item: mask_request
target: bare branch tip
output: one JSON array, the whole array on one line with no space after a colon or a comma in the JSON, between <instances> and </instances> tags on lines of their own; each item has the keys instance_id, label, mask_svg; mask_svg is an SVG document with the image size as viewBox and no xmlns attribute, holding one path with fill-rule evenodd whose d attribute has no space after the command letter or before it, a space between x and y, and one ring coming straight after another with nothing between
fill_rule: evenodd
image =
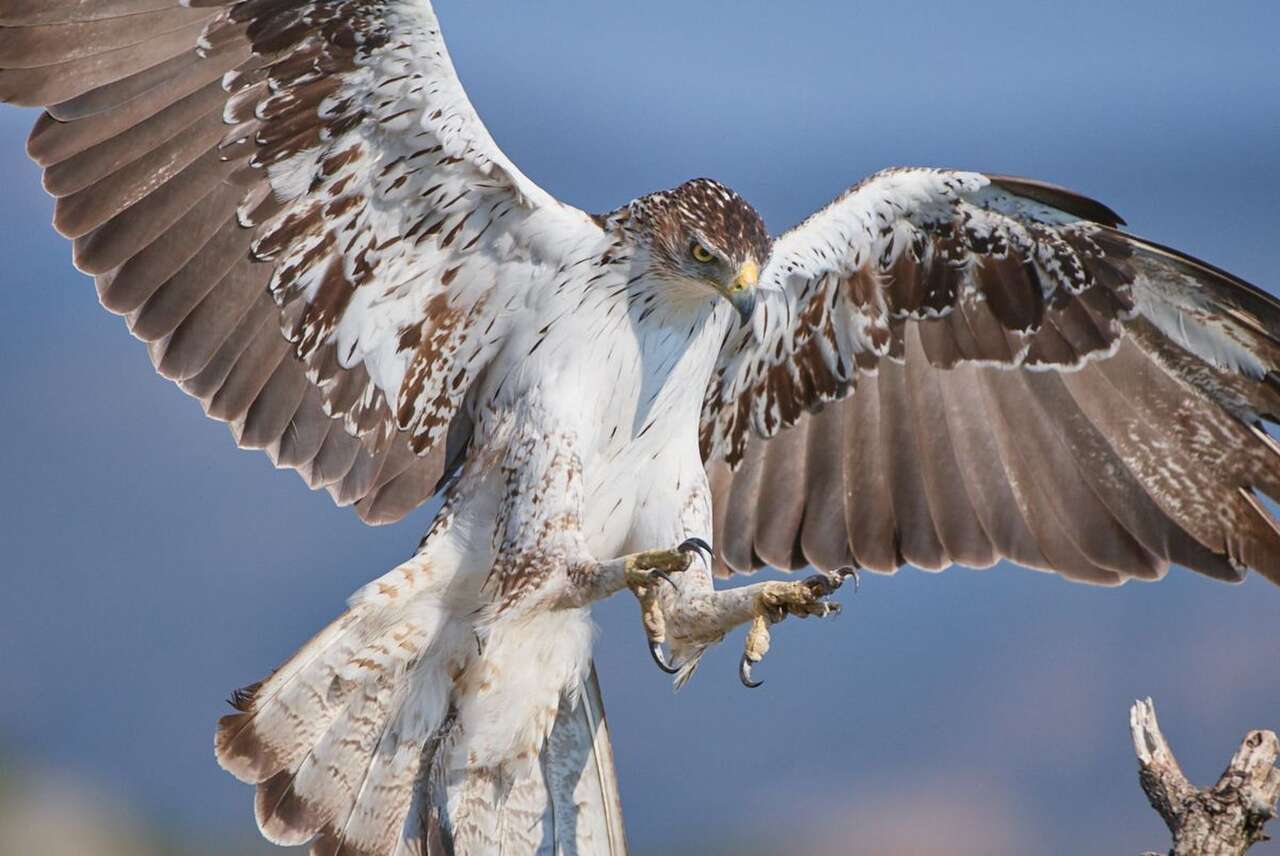
<instances>
[{"instance_id":1,"label":"bare branch tip","mask_svg":"<svg viewBox=\"0 0 1280 856\"><path fill-rule=\"evenodd\" d=\"M1251 731L1234 754L1230 764L1214 787L1200 790L1187 780L1159 728L1152 700L1148 698L1134 703L1130 711L1131 734L1140 765L1140 782L1152 805L1165 821L1174 837L1173 856L1240 856L1254 844L1268 839L1262 827L1276 816L1275 804L1280 797L1280 770L1274 766L1280 751L1280 739L1271 731Z\"/></svg>"}]
</instances>

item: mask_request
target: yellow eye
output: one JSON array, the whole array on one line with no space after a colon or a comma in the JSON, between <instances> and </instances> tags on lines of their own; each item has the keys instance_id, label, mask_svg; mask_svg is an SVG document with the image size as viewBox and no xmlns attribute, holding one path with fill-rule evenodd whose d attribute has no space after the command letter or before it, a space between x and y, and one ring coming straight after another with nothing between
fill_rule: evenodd
<instances>
[{"instance_id":1,"label":"yellow eye","mask_svg":"<svg viewBox=\"0 0 1280 856\"><path fill-rule=\"evenodd\" d=\"M701 263L709 263L714 261L715 257L713 253L701 244L695 242L691 247L690 253L695 260Z\"/></svg>"}]
</instances>

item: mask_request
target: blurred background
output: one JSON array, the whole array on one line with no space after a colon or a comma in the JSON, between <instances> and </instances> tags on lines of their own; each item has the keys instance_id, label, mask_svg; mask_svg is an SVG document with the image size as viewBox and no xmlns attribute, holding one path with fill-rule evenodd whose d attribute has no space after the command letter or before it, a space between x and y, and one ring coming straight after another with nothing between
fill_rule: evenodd
<instances>
[{"instance_id":1,"label":"blurred background","mask_svg":"<svg viewBox=\"0 0 1280 856\"><path fill-rule=\"evenodd\" d=\"M527 174L564 200L596 212L704 173L737 188L781 232L867 173L894 164L954 166L1026 175L1064 184L1113 205L1137 232L1204 258L1274 291L1280 220L1280 5L1273 3L880 3L820 2L472 3L438 2L460 75L495 137ZM1166 848L1167 833L1138 788L1126 719L1133 698L1153 695L1167 735L1193 781L1213 782L1247 729L1280 727L1280 591L1255 577L1235 588L1174 570L1166 581L1101 591L1002 566L995 570L867 577L838 620L781 625L755 693L736 683L737 637L711 654L690 686L676 696L646 656L633 604L623 597L599 607L598 661L613 732L629 835L636 853L844 854L1129 853ZM0 621L0 854L193 854L273 852L254 830L250 790L219 770L211 754L212 728L230 690L260 677L341 610L345 596L411 553L430 511L392 528L371 530L259 454L236 451L227 430L151 370L144 348L95 302L93 285L71 268L68 248L48 227L52 208L22 147L35 113L0 107L1 398L3 617Z\"/></svg>"}]
</instances>

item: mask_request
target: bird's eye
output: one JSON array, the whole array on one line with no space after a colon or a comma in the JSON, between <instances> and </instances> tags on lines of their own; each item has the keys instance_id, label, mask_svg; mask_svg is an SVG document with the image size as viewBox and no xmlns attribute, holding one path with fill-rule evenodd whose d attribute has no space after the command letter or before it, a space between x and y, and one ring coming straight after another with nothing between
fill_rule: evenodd
<instances>
[{"instance_id":1,"label":"bird's eye","mask_svg":"<svg viewBox=\"0 0 1280 856\"><path fill-rule=\"evenodd\" d=\"M709 263L714 261L715 257L713 253L700 243L696 242L692 244L690 251L692 257L700 263Z\"/></svg>"}]
</instances>

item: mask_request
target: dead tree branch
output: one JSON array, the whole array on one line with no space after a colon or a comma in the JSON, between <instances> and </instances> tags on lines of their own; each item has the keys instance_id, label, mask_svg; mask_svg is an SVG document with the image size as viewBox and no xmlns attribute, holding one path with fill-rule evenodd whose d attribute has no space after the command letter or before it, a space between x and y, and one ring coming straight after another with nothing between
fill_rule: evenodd
<instances>
[{"instance_id":1,"label":"dead tree branch","mask_svg":"<svg viewBox=\"0 0 1280 856\"><path fill-rule=\"evenodd\" d=\"M1131 733L1140 768L1140 783L1151 804L1164 820L1173 836L1174 844L1168 856L1242 856L1253 844L1270 839L1263 831L1264 825L1277 816L1275 805L1280 797L1280 770L1275 766L1280 750L1280 740L1272 731L1252 731L1246 737L1217 783L1209 789L1198 790L1185 776L1159 728L1152 699L1133 704L1130 714Z\"/></svg>"}]
</instances>

